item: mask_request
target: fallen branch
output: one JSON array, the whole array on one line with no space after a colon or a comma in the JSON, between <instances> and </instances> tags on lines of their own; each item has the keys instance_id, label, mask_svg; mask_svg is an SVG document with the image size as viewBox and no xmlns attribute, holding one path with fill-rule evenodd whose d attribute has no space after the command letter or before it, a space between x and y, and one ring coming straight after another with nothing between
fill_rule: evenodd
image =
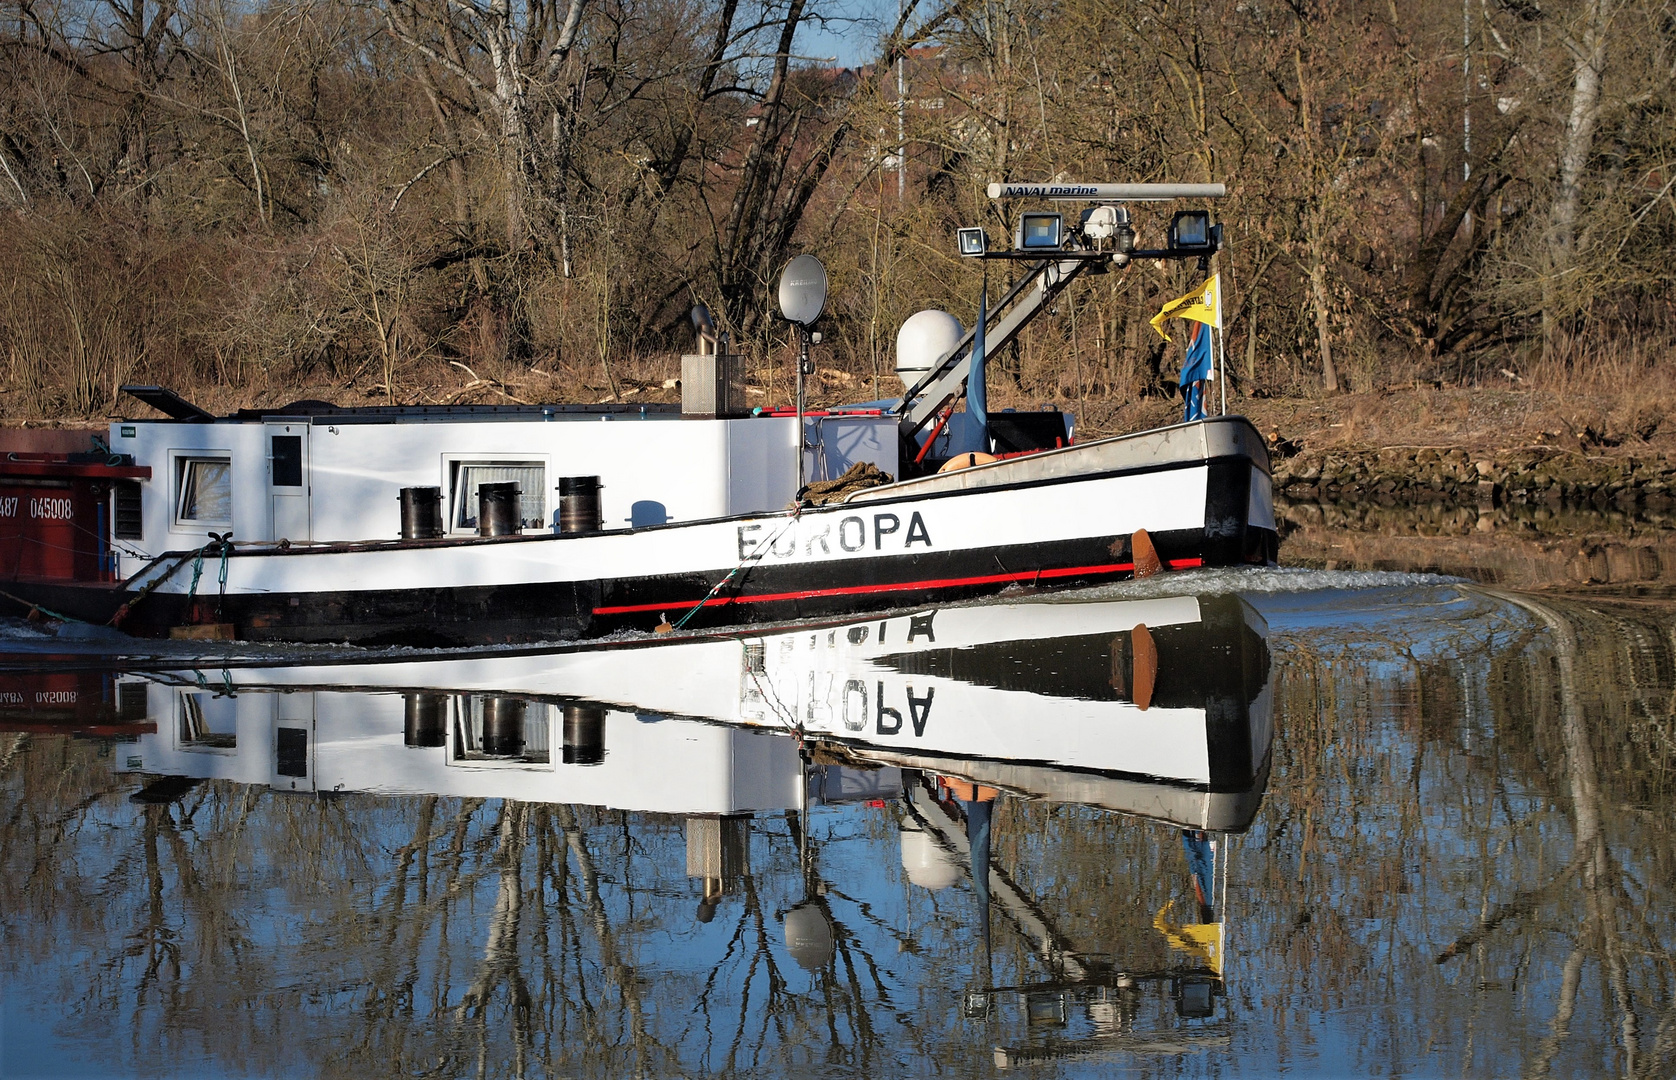
<instances>
[{"instance_id":1,"label":"fallen branch","mask_svg":"<svg viewBox=\"0 0 1676 1080\"><path fill-rule=\"evenodd\" d=\"M451 403L476 389L490 389L516 403L527 405L532 403L509 392L502 381L481 377L466 364L458 361L449 361L450 365L460 368L472 377L473 381L443 397L443 403Z\"/></svg>"}]
</instances>

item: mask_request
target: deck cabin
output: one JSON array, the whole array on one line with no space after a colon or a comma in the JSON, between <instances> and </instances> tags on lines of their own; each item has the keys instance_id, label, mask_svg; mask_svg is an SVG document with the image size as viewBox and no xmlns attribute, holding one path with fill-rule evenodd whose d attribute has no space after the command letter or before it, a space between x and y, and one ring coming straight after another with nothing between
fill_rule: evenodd
<instances>
[{"instance_id":1,"label":"deck cabin","mask_svg":"<svg viewBox=\"0 0 1676 1080\"><path fill-rule=\"evenodd\" d=\"M234 542L322 543L397 538L400 534L400 491L416 487L440 488L444 537L477 536L478 487L487 483L518 483L520 529L526 534L557 532L561 478L598 477L602 529L623 529L779 510L795 497L795 416L768 414L732 419L697 419L674 405L427 406L343 408L308 401L270 412L252 409L216 418L158 388L137 388L139 397L171 415L162 419L117 421L110 428L110 451L149 469L149 477L118 484L114 534L118 577L131 574L160 552L201 547L211 534L231 531ZM894 475L898 465L896 420L875 409L805 414L805 476L810 480L832 479L862 460Z\"/></svg>"}]
</instances>

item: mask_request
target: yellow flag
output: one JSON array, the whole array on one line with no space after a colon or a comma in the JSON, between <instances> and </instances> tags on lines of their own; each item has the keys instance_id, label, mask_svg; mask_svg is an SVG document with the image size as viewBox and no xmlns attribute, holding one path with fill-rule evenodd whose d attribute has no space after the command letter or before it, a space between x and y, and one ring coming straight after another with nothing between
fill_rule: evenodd
<instances>
[{"instance_id":1,"label":"yellow flag","mask_svg":"<svg viewBox=\"0 0 1676 1080\"><path fill-rule=\"evenodd\" d=\"M1170 947L1186 952L1198 959L1219 976L1223 971L1224 923L1182 925L1171 922L1168 916L1173 906L1173 901L1165 904L1155 916L1154 928L1164 936Z\"/></svg>"},{"instance_id":2,"label":"yellow flag","mask_svg":"<svg viewBox=\"0 0 1676 1080\"><path fill-rule=\"evenodd\" d=\"M1165 320L1172 318L1181 318L1196 321L1220 328L1222 324L1219 277L1218 273L1208 279L1196 290L1169 302L1151 320L1151 325L1166 340L1172 340L1162 327Z\"/></svg>"}]
</instances>

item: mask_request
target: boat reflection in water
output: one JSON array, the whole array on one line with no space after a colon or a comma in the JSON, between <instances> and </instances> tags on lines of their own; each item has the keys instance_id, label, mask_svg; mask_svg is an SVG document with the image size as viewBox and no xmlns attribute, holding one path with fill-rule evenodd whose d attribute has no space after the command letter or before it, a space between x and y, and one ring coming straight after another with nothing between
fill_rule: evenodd
<instances>
[{"instance_id":1,"label":"boat reflection in water","mask_svg":"<svg viewBox=\"0 0 1676 1080\"><path fill-rule=\"evenodd\" d=\"M998 1066L1072 1053L1219 1045L1227 1039L1222 1017L1229 833L1245 830L1262 802L1272 732L1266 623L1237 596L1100 602L1033 601L950 608L766 635L644 642L453 659L147 673L120 677L115 694L132 707L142 692L151 730L121 748L120 768L157 777L164 798L186 779L225 779L294 793L356 792L492 798L685 815L686 860L702 923L750 876L751 835L776 811L792 825L803 885L781 913L788 954L806 970L825 970L845 934L809 823L823 804L894 800L904 877L921 889L970 888L973 967L960 1012L995 1041ZM1118 936L1150 943L1131 957L1072 940L991 843L997 808L1012 798L1078 804L1151 819L1187 857L1169 903L1145 903L1145 921ZM1036 976L1020 985L995 985L990 956L1002 945L1027 950ZM1113 909L1135 907L1133 898L1113 896Z\"/></svg>"}]
</instances>

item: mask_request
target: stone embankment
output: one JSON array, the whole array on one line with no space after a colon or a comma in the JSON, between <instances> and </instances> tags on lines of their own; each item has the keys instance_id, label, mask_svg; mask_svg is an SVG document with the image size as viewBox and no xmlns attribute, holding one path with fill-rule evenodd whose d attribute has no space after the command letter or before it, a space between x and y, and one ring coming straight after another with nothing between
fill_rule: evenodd
<instances>
[{"instance_id":1,"label":"stone embankment","mask_svg":"<svg viewBox=\"0 0 1676 1080\"><path fill-rule=\"evenodd\" d=\"M1619 454L1594 456L1552 447L1531 447L1476 453L1460 448L1385 447L1367 448L1332 447L1274 459L1272 469L1276 493L1292 500L1331 501L1375 501L1380 503L1543 504L1664 510L1676 503L1676 463L1660 457Z\"/></svg>"}]
</instances>

